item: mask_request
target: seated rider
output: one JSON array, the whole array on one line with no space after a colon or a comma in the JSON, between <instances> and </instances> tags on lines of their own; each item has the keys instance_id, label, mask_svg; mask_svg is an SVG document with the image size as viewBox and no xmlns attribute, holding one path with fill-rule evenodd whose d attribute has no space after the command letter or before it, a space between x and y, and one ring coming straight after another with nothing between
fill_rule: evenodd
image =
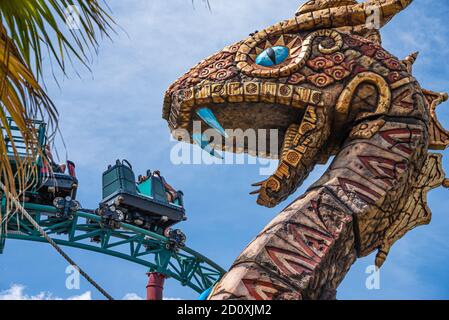
<instances>
[{"instance_id":1,"label":"seated rider","mask_svg":"<svg viewBox=\"0 0 449 320\"><path fill-rule=\"evenodd\" d=\"M155 176L161 179L162 182L165 189L166 194L169 202L174 203L175 200L179 198L178 193L171 185L167 183L164 177L162 176L161 175L159 170L157 170L152 174Z\"/></svg>"},{"instance_id":2,"label":"seated rider","mask_svg":"<svg viewBox=\"0 0 449 320\"><path fill-rule=\"evenodd\" d=\"M49 145L46 145L45 148L45 153L53 172L56 173L64 173L66 170L66 164L56 164L56 162L55 162Z\"/></svg>"}]
</instances>

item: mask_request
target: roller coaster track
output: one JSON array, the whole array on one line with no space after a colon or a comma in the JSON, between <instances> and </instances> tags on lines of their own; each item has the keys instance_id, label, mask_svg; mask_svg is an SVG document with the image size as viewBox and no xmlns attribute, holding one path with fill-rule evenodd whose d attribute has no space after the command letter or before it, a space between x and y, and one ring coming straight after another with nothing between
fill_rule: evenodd
<instances>
[{"instance_id":1,"label":"roller coaster track","mask_svg":"<svg viewBox=\"0 0 449 320\"><path fill-rule=\"evenodd\" d=\"M146 230L130 224L121 223L119 230L103 227L101 217L86 210L81 210L71 213L65 218L55 217L60 212L56 207L25 203L23 206L56 244L104 254L129 261L147 267L150 272L156 272L178 281L181 285L189 287L199 293L203 292L217 282L226 271L212 261L199 253L187 247L173 247L169 239L157 233ZM6 239L12 239L39 242L47 242L35 228L25 219L21 219L20 214L14 214L1 224L0 241L0 255L3 251ZM4 212L5 203L2 203L2 212Z\"/></svg>"}]
</instances>

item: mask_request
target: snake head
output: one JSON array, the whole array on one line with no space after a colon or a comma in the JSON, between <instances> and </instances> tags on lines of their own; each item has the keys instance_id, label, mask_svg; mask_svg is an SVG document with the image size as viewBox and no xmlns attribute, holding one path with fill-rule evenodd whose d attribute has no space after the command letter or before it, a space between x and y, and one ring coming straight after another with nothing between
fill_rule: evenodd
<instances>
[{"instance_id":1,"label":"snake head","mask_svg":"<svg viewBox=\"0 0 449 320\"><path fill-rule=\"evenodd\" d=\"M346 109L342 115L335 115L335 106L347 82L365 68L371 68L361 59L363 50L377 50L376 44L367 38L374 34L364 28L367 8L372 7L381 11L380 25L384 24L412 1L402 0L369 1L361 4L351 0L308 1L294 17L264 29L250 34L248 38L231 45L203 60L173 83L164 95L163 118L167 120L170 129L175 137L198 145L209 153L218 156L218 150L240 153L244 152L255 156L279 159L279 166L274 174L258 186L258 203L271 208L285 199L299 187L316 163L325 162L341 143L330 134L332 130L348 130L354 115Z\"/></svg>"}]
</instances>

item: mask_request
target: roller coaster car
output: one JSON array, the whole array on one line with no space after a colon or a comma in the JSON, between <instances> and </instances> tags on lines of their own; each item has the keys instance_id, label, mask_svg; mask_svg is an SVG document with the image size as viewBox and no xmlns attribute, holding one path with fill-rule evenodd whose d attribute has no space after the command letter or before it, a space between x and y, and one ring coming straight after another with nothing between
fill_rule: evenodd
<instances>
[{"instance_id":1,"label":"roller coaster car","mask_svg":"<svg viewBox=\"0 0 449 320\"><path fill-rule=\"evenodd\" d=\"M136 183L135 175L129 162L125 160L122 161L118 160L114 166L110 165L107 170L103 174L102 185L103 183L103 199L100 205L99 213L103 216L113 217L113 220L132 224L156 232L162 233L173 225L186 220L185 210L183 206L183 192L177 191L177 197L172 203L168 200L165 188L161 177L153 175L147 174L147 178Z\"/></svg>"},{"instance_id":2,"label":"roller coaster car","mask_svg":"<svg viewBox=\"0 0 449 320\"><path fill-rule=\"evenodd\" d=\"M41 172L42 182L37 190L40 198L45 203L52 203L55 198L65 198L69 197L73 200L75 200L77 191L78 183L75 172L75 165L72 161L67 161L68 174L55 172L49 174L46 169L42 167Z\"/></svg>"},{"instance_id":3,"label":"roller coaster car","mask_svg":"<svg viewBox=\"0 0 449 320\"><path fill-rule=\"evenodd\" d=\"M38 175L36 180L30 188L25 193L22 200L33 203L48 205L53 205L55 198L68 198L75 199L78 185L78 181L75 172L75 164L70 161L67 162L68 174L57 172L50 172L47 159L43 159L42 154L44 152L46 144L46 125L44 122L35 120L31 122L35 127L37 133L38 139L34 145L42 151L40 152L35 151L31 153L26 147L20 131L11 118L7 118L11 132L11 136L6 133L5 128L1 128L6 144L7 152L13 173L16 171L19 164L14 154L13 145L14 144L21 161L29 159L33 156L32 162L38 167Z\"/></svg>"}]
</instances>

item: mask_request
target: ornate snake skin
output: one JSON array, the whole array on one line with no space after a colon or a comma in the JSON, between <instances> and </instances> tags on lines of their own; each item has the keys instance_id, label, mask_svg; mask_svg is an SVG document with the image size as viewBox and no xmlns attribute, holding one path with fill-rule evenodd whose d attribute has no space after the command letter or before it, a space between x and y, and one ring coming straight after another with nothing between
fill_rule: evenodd
<instances>
[{"instance_id":1,"label":"ornate snake skin","mask_svg":"<svg viewBox=\"0 0 449 320\"><path fill-rule=\"evenodd\" d=\"M410 4L413 0L373 0L362 3L352 0L314 0L301 6L294 17L252 34L246 39L230 46L202 61L169 87L165 96L163 115L175 137L183 130L205 149L208 142L195 136L193 122L201 119L225 136L224 129L276 129L279 133L278 148L268 152L248 143L240 147L224 143L212 144L213 148L279 158L279 165L275 174L257 185L258 204L272 208L283 201L299 187L317 163L326 163L331 156L335 156L325 174L309 188L307 192L288 206L248 245L210 295L209 299L332 299L336 297L336 289L355 260L377 250L376 264L379 268L384 262L393 244L411 229L430 222L431 214L426 202L426 194L430 189L449 184L442 169L440 154L429 153L431 149L444 150L449 143L449 133L442 128L435 115L436 106L447 99L447 95L424 90L412 75L412 66L418 56L414 54L401 61L382 48L379 30L366 27L372 12L379 12L380 28ZM270 143L266 137L258 134L257 139Z\"/></svg>"}]
</instances>

